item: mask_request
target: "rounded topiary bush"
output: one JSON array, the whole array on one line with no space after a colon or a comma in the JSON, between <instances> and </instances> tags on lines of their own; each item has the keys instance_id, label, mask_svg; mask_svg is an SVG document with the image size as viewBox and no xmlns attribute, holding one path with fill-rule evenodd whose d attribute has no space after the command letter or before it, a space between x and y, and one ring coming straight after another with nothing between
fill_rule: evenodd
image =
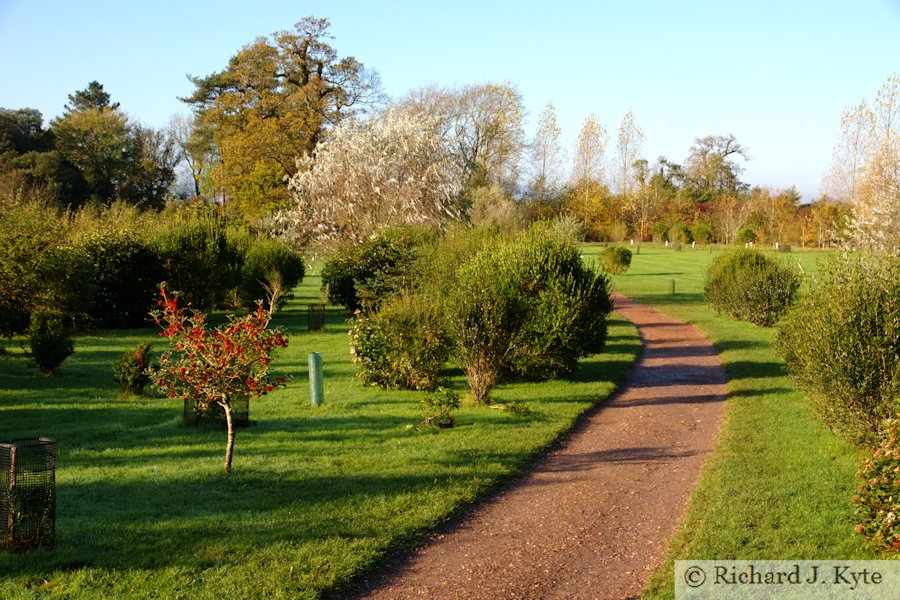
<instances>
[{"instance_id":1,"label":"rounded topiary bush","mask_svg":"<svg viewBox=\"0 0 900 600\"><path fill-rule=\"evenodd\" d=\"M790 372L808 392L821 419L837 434L857 445L874 445L881 420L892 415L893 400L900 396L900 256L856 259L844 256L834 259L820 271L817 282L779 325L776 346L784 358Z\"/></svg>"},{"instance_id":2,"label":"rounded topiary bush","mask_svg":"<svg viewBox=\"0 0 900 600\"><path fill-rule=\"evenodd\" d=\"M610 246L602 251L599 255L600 263L607 272L613 274L623 274L630 266L632 258L632 254L630 250L621 246Z\"/></svg>"},{"instance_id":3,"label":"rounded topiary bush","mask_svg":"<svg viewBox=\"0 0 900 600\"><path fill-rule=\"evenodd\" d=\"M442 307L437 300L416 294L404 294L384 302L377 314L369 316L358 313L350 331L350 349L354 361L360 368L357 375L364 383L393 389L434 390L441 384L441 370L449 358L451 343Z\"/></svg>"},{"instance_id":4,"label":"rounded topiary bush","mask_svg":"<svg viewBox=\"0 0 900 600\"><path fill-rule=\"evenodd\" d=\"M459 269L457 285L449 300L449 320L456 343L457 354L465 370L473 398L478 402L487 402L492 388L503 378L538 380L571 375L577 367L578 359L602 349L606 335L608 315L612 308L606 277L583 263L574 245L538 227L512 240L486 246Z\"/></svg>"},{"instance_id":5,"label":"rounded topiary bush","mask_svg":"<svg viewBox=\"0 0 900 600\"><path fill-rule=\"evenodd\" d=\"M724 312L737 319L768 327L773 326L795 301L800 282L800 274L777 261L759 252L751 250L733 250L716 258L707 271L704 289L706 301L717 314Z\"/></svg>"}]
</instances>

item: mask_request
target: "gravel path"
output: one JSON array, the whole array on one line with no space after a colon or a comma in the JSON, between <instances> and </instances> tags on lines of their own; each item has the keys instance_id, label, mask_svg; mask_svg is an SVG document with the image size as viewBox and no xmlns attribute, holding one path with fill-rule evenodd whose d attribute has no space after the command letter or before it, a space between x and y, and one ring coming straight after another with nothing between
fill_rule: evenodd
<instances>
[{"instance_id":1,"label":"gravel path","mask_svg":"<svg viewBox=\"0 0 900 600\"><path fill-rule=\"evenodd\" d=\"M390 573L367 582L363 598L467 598L490 599L535 598L634 598L641 593L651 572L664 560L667 544L683 516L687 501L716 438L724 408L726 376L714 349L695 327L678 322L648 307L617 296L616 311L637 326L645 348L623 387L522 477L442 531Z\"/></svg>"}]
</instances>

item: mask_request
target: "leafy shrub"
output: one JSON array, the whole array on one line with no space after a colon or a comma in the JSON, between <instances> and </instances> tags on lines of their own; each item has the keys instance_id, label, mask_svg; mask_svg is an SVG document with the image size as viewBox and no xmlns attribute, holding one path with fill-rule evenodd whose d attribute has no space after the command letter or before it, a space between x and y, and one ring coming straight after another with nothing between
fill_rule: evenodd
<instances>
[{"instance_id":1,"label":"leafy shrub","mask_svg":"<svg viewBox=\"0 0 900 600\"><path fill-rule=\"evenodd\" d=\"M657 244L661 244L668 240L669 227L666 223L662 222L657 222L652 225L651 229L651 233L653 242Z\"/></svg>"},{"instance_id":2,"label":"leafy shrub","mask_svg":"<svg viewBox=\"0 0 900 600\"><path fill-rule=\"evenodd\" d=\"M745 244L757 241L757 236L756 231L748 227L744 227L739 229L736 235L735 242L738 244Z\"/></svg>"},{"instance_id":3,"label":"leafy shrub","mask_svg":"<svg viewBox=\"0 0 900 600\"><path fill-rule=\"evenodd\" d=\"M143 395L145 386L151 381L148 372L150 368L151 350L152 346L151 342L146 341L138 344L135 349L123 352L113 364L114 379L120 386L123 393L127 395Z\"/></svg>"},{"instance_id":4,"label":"leafy shrub","mask_svg":"<svg viewBox=\"0 0 900 600\"><path fill-rule=\"evenodd\" d=\"M423 424L440 428L450 428L454 426L455 420L450 411L459 409L460 405L460 398L458 394L452 390L441 387L436 389L433 393L429 394L421 401L420 406L423 412L424 416Z\"/></svg>"},{"instance_id":5,"label":"leafy shrub","mask_svg":"<svg viewBox=\"0 0 900 600\"><path fill-rule=\"evenodd\" d=\"M893 399L900 396L900 257L854 259L844 256L833 260L821 270L818 281L779 325L776 346L784 357L790 372L809 393L819 416L838 435L858 445L873 444L881 420L889 416Z\"/></svg>"},{"instance_id":6,"label":"leafy shrub","mask_svg":"<svg viewBox=\"0 0 900 600\"><path fill-rule=\"evenodd\" d=\"M725 312L734 318L747 321L762 326L772 326L794 302L800 283L800 274L757 251L740 249L728 252L716 258L708 270L704 287L706 301L717 314Z\"/></svg>"},{"instance_id":7,"label":"leafy shrub","mask_svg":"<svg viewBox=\"0 0 900 600\"><path fill-rule=\"evenodd\" d=\"M59 245L64 233L57 211L39 202L9 203L0 203L0 335L8 338L27 331L32 310L45 294L48 280L37 266L48 252Z\"/></svg>"},{"instance_id":8,"label":"leafy shrub","mask_svg":"<svg viewBox=\"0 0 900 600\"><path fill-rule=\"evenodd\" d=\"M288 293L281 296L281 303L290 296L290 292L302 279L305 273L303 257L283 241L271 239L259 239L252 242L246 251L241 272L241 282L237 289L238 302L245 308L253 307L256 301L267 298L266 287L276 282Z\"/></svg>"},{"instance_id":9,"label":"leafy shrub","mask_svg":"<svg viewBox=\"0 0 900 600\"><path fill-rule=\"evenodd\" d=\"M447 298L456 287L458 268L473 258L484 246L497 242L499 236L497 229L456 227L447 231L444 235L418 247L411 277L414 285L419 292L438 298Z\"/></svg>"},{"instance_id":10,"label":"leafy shrub","mask_svg":"<svg viewBox=\"0 0 900 600\"><path fill-rule=\"evenodd\" d=\"M516 337L503 370L504 379L544 380L572 376L577 369L578 359L602 350L606 336L608 315L612 309L608 288L609 281L604 275L586 266L574 245L559 237L532 230L513 242L509 247L513 254L514 278L524 294L527 307L526 318Z\"/></svg>"},{"instance_id":11,"label":"leafy shrub","mask_svg":"<svg viewBox=\"0 0 900 600\"><path fill-rule=\"evenodd\" d=\"M539 229L533 229L516 239L487 246L459 270L457 286L449 302L450 325L474 400L480 403L488 402L490 391L503 377L541 379L568 375L574 372L578 358L600 350L605 340L608 313L611 309L606 277L584 266L574 245Z\"/></svg>"},{"instance_id":12,"label":"leafy shrub","mask_svg":"<svg viewBox=\"0 0 900 600\"><path fill-rule=\"evenodd\" d=\"M175 212L167 221L161 223L152 243L159 256L166 281L172 289L180 289L183 299L196 308L204 310L223 305L228 292L240 284L242 263L248 237L247 232L224 216L213 206L198 205Z\"/></svg>"},{"instance_id":13,"label":"leafy shrub","mask_svg":"<svg viewBox=\"0 0 900 600\"><path fill-rule=\"evenodd\" d=\"M711 240L712 234L710 227L704 224L696 226L693 232L693 240L700 244L707 244Z\"/></svg>"},{"instance_id":14,"label":"leafy shrub","mask_svg":"<svg viewBox=\"0 0 900 600\"><path fill-rule=\"evenodd\" d=\"M425 296L404 294L385 302L377 314L368 316L358 312L350 332L350 348L353 359L361 367L357 375L365 384L398 389L434 389L440 384L440 372L449 358L451 343L442 309L439 303Z\"/></svg>"},{"instance_id":15,"label":"leafy shrub","mask_svg":"<svg viewBox=\"0 0 900 600\"><path fill-rule=\"evenodd\" d=\"M33 360L42 372L47 375L53 375L58 367L74 352L74 342L65 325L65 316L62 312L53 310L37 310L31 314L29 333L29 338Z\"/></svg>"},{"instance_id":16,"label":"leafy shrub","mask_svg":"<svg viewBox=\"0 0 900 600\"><path fill-rule=\"evenodd\" d=\"M613 274L619 274L623 273L629 268L632 258L632 254L630 250L621 246L611 246L604 249L599 255L600 263L607 272Z\"/></svg>"},{"instance_id":17,"label":"leafy shrub","mask_svg":"<svg viewBox=\"0 0 900 600\"><path fill-rule=\"evenodd\" d=\"M668 230L668 239L671 243L680 245L692 242L693 240L691 229L684 223L676 223Z\"/></svg>"},{"instance_id":18,"label":"leafy shrub","mask_svg":"<svg viewBox=\"0 0 900 600\"><path fill-rule=\"evenodd\" d=\"M402 288L409 287L411 270L416 255L415 248L427 240L427 234L421 229L408 228L389 230L362 244L354 246L346 246L326 262L322 270L323 289L327 289L329 301L342 306L352 311L361 310L368 312L377 310L379 303L388 297L397 294Z\"/></svg>"},{"instance_id":19,"label":"leafy shrub","mask_svg":"<svg viewBox=\"0 0 900 600\"><path fill-rule=\"evenodd\" d=\"M157 255L150 246L138 239L132 232L125 230L94 233L76 242L74 250L82 256L87 265L86 277L80 284L91 289L92 299L88 312L91 324L111 328L135 327L143 325L154 302L157 286L164 277Z\"/></svg>"},{"instance_id":20,"label":"leafy shrub","mask_svg":"<svg viewBox=\"0 0 900 600\"><path fill-rule=\"evenodd\" d=\"M900 419L896 415L892 418L884 420L880 444L871 458L865 458L857 475L861 479L858 494L852 499L857 506L857 514L860 521L856 526L856 531L865 537L868 542L882 549L895 553L900 553L900 484L898 478L900 471Z\"/></svg>"}]
</instances>

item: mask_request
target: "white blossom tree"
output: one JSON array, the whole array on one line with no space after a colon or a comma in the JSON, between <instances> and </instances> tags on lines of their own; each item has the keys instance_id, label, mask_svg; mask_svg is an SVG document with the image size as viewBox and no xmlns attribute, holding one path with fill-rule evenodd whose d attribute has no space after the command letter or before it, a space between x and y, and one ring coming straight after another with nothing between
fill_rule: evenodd
<instances>
[{"instance_id":1,"label":"white blossom tree","mask_svg":"<svg viewBox=\"0 0 900 600\"><path fill-rule=\"evenodd\" d=\"M288 181L293 206L277 215L275 220L288 239L300 243L326 243L333 240L363 241L384 227L403 224L438 225L447 220L458 220L462 215L457 199L462 184L462 173L438 132L438 128L432 117L418 111L390 108L382 114L361 122L341 125L324 141L319 143L313 156L307 155L297 161L298 172Z\"/></svg>"},{"instance_id":2,"label":"white blossom tree","mask_svg":"<svg viewBox=\"0 0 900 600\"><path fill-rule=\"evenodd\" d=\"M859 106L844 111L842 118L842 135L836 147L831 173L832 189L842 192L841 196L851 203L852 211L847 230L849 243L853 246L865 250L894 253L900 250L900 74L895 73L889 77L870 105L863 101Z\"/></svg>"}]
</instances>

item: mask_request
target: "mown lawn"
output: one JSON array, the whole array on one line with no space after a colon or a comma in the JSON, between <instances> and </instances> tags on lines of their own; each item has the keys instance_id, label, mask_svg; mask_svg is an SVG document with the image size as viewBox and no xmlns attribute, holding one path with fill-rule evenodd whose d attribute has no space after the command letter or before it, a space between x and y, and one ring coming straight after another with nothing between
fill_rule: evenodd
<instances>
[{"instance_id":1,"label":"mown lawn","mask_svg":"<svg viewBox=\"0 0 900 600\"><path fill-rule=\"evenodd\" d=\"M423 419L418 404L423 394L362 387L354 378L355 369L349 359L346 316L329 306L325 331L306 333L305 305L318 299L319 278L312 275L297 289L297 296L275 319L291 333L291 346L274 361L275 369L295 376L290 386L251 405L251 426L237 432L233 475L221 475L226 433L214 426L195 428L181 424L181 405L168 400L122 398L112 380L111 362L141 339L156 339L156 352L165 346L152 329L94 333L77 338L76 353L63 364L58 377L42 378L29 365L16 340L7 344L11 355L0 359L0 440L45 435L59 440L57 548L26 554L0 553L0 598L311 598L340 592L360 574L376 568L386 555L416 542L423 533L520 470L586 411L608 395L632 364L640 346L634 328L620 319L612 322L606 352L584 360L576 381L503 386L496 394L498 401L525 401L532 415L520 418L503 411L467 406L457 412L457 428L443 431L409 428ZM322 352L325 365L325 403L317 408L310 407L306 366L308 351ZM462 392L465 381L454 371L450 385Z\"/></svg>"},{"instance_id":2,"label":"mown lawn","mask_svg":"<svg viewBox=\"0 0 900 600\"><path fill-rule=\"evenodd\" d=\"M614 277L614 289L640 302L645 302L674 317L696 324L718 350L729 377L727 410L717 447L691 500L686 519L672 546L668 562L653 580L646 598L672 598L674 559L877 559L876 553L866 547L861 537L853 534L855 474L862 451L840 441L816 420L803 394L787 376L783 362L772 347L774 331L713 314L703 302L703 278L707 266L719 251L702 249L677 251L644 245L627 273ZM807 284L818 270L817 264L828 257L825 253L799 252L776 255L792 265L802 264ZM591 258L601 249L589 246L584 253ZM675 294L670 291L674 280Z\"/></svg>"}]
</instances>

